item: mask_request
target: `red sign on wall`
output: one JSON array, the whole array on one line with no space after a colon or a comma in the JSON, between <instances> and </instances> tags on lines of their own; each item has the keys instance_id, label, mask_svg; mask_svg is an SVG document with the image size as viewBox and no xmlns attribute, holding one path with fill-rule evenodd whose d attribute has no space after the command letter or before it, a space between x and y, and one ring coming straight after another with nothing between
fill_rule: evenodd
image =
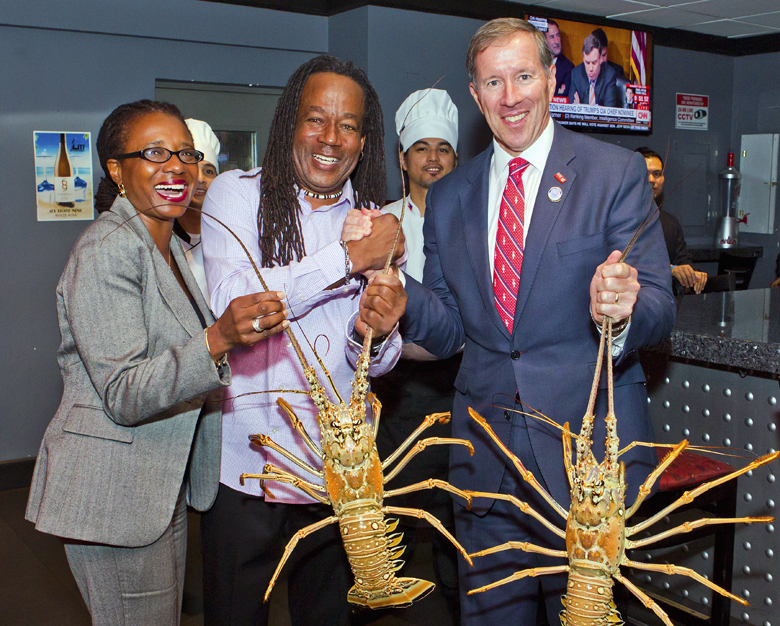
<instances>
[{"instance_id":1,"label":"red sign on wall","mask_svg":"<svg viewBox=\"0 0 780 626\"><path fill-rule=\"evenodd\" d=\"M709 97L705 95L686 94L676 93L676 113L675 128L680 129L701 130L708 131L708 119Z\"/></svg>"}]
</instances>

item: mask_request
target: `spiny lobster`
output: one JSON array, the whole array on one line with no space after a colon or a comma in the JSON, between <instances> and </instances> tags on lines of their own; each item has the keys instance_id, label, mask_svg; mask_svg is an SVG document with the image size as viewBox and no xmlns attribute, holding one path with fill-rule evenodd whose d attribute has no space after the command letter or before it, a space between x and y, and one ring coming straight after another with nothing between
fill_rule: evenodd
<instances>
[{"instance_id":1,"label":"spiny lobster","mask_svg":"<svg viewBox=\"0 0 780 626\"><path fill-rule=\"evenodd\" d=\"M657 479L688 445L686 439L673 447L640 488L636 501L628 509L625 500L626 486L624 465L618 457L639 443L633 442L620 451L613 396L612 345L612 320L605 316L602 323L597 365L587 408L576 444L576 462L572 464L571 434L568 423L563 425L564 463L570 487L571 503L568 511L551 496L522 463L499 439L485 420L471 408L470 414L485 430L512 462L527 483L540 494L566 522L565 531L546 519L526 503L511 495L467 491L473 497L488 497L510 501L566 541L566 550L555 550L525 542L508 542L470 555L477 557L509 549L516 549L568 559L568 564L527 569L469 592L479 593L521 578L564 573L568 574L567 591L562 600L561 625L566 626L605 626L623 623L613 601L613 579L621 583L668 626L674 626L665 611L645 593L620 573L620 565L643 570L688 576L730 599L747 606L746 601L711 582L692 569L668 564L641 563L627 558L625 549L644 548L673 535L681 534L702 526L717 524L771 522L773 517L713 518L700 519L643 539L630 539L708 490L776 459L780 452L768 454L729 474L700 485L651 517L632 527L625 526L648 495ZM607 431L604 460L599 465L592 451L592 435L595 418L595 406L606 346L608 409L605 419ZM623 262L637 237L655 212L651 212L619 259Z\"/></svg>"},{"instance_id":2,"label":"spiny lobster","mask_svg":"<svg viewBox=\"0 0 780 626\"><path fill-rule=\"evenodd\" d=\"M337 403L331 402L314 369L308 362L292 330L289 326L286 332L301 364L310 389L308 393L317 408L321 436L320 447L316 444L288 403L280 397L276 402L285 412L308 448L323 460L322 470L313 467L277 444L265 434L249 435L254 444L271 448L311 474L322 479L324 486L305 480L271 464L266 464L262 474L243 473L239 480L259 479L263 485L268 480L291 484L318 501L332 505L335 514L297 532L289 542L263 597L266 602L285 563L300 539L330 524L338 523L349 562L355 578L355 584L348 593L348 602L376 609L408 605L432 591L435 585L428 581L394 575L402 566L402 533L395 533L399 520L385 518L386 514L405 515L425 519L452 542L471 565L471 560L465 550L435 517L423 510L383 505L385 498L430 488L440 488L464 498L470 504L470 496L445 481L434 479L387 491L383 486L397 475L411 459L430 445L449 444L465 445L473 455L471 442L461 439L432 437L419 441L409 450L420 434L437 422L444 423L450 419L450 413L438 413L427 416L419 427L385 461L380 461L375 442L382 404L369 391L368 374L373 331L369 326L358 358L349 403L342 399L321 359L317 357L337 399ZM242 246L263 288L268 288L249 251L231 229L212 216L208 216L222 225ZM366 401L371 403L374 422L372 427L366 419ZM408 450L402 460L385 476L384 471ZM389 272L394 244L383 271ZM396 242L401 231L399 225Z\"/></svg>"}]
</instances>

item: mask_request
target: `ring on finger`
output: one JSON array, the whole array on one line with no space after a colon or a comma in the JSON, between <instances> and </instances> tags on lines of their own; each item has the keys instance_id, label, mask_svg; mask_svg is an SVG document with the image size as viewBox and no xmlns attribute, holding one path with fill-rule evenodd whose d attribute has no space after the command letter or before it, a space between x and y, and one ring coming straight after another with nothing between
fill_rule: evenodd
<instances>
[{"instance_id":1,"label":"ring on finger","mask_svg":"<svg viewBox=\"0 0 780 626\"><path fill-rule=\"evenodd\" d=\"M260 333L263 331L263 330L260 324L261 317L258 317L253 320L252 325L253 328L255 332Z\"/></svg>"},{"instance_id":2,"label":"ring on finger","mask_svg":"<svg viewBox=\"0 0 780 626\"><path fill-rule=\"evenodd\" d=\"M619 303L619 300L620 294L616 292L615 295L614 305Z\"/></svg>"}]
</instances>

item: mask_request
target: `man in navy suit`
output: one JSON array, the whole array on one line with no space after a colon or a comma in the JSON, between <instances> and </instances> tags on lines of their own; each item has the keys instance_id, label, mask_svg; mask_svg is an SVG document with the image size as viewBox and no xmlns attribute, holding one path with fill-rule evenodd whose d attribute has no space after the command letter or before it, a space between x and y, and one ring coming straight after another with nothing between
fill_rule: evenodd
<instances>
[{"instance_id":1,"label":"man in navy suit","mask_svg":"<svg viewBox=\"0 0 780 626\"><path fill-rule=\"evenodd\" d=\"M553 56L553 63L555 66L556 81L555 96L567 97L571 80L571 72L575 66L562 52L562 44L559 26L555 20L547 19L548 28L545 34L548 47Z\"/></svg>"},{"instance_id":2,"label":"man in navy suit","mask_svg":"<svg viewBox=\"0 0 780 626\"><path fill-rule=\"evenodd\" d=\"M606 314L616 322L618 342L614 352L615 407L621 443L653 440L643 373L635 351L659 342L671 332L675 312L668 261L657 218L641 233L625 264L616 261L653 204L642 156L564 129L550 120L549 105L557 82L545 36L525 21L505 17L485 24L472 39L468 56L470 90L495 135L491 147L429 188L424 228L426 261L422 285L406 275L407 311L401 322L403 336L443 358L465 347L452 415L453 436L471 440L475 449L474 457L453 445L450 458L450 483L462 489L515 495L562 529L566 523L520 476L501 450L469 416L468 407L473 407L565 510L569 507L570 496L562 456L561 431L517 411L534 409L579 433L597 358L598 326ZM474 569L460 561L462 624L535 623L540 582L550 624L555 624L566 581L560 576L527 577L486 592L467 596L466 592L528 568L564 564L559 557L509 550L474 559ZM514 505L498 499L475 498L470 511L455 503L457 538L470 553L513 540L561 550L564 541ZM503 197L507 195L512 160L519 155L528 163L521 176L524 198L522 247L516 301L509 322L497 306L497 279L506 269L505 256L496 257L504 216ZM621 457L626 465L629 504L657 460L653 449L638 447ZM398 277L377 276L364 295L364 310L378 310L386 306L376 296L397 285ZM605 400L603 389L596 406L595 455L603 459ZM403 301L393 308L403 312Z\"/></svg>"},{"instance_id":3,"label":"man in navy suit","mask_svg":"<svg viewBox=\"0 0 780 626\"><path fill-rule=\"evenodd\" d=\"M611 107L617 106L618 100L618 95L615 70L608 64L601 62L601 43L595 35L589 34L583 42L583 63L575 67L571 73L571 85L568 93L569 103L577 103Z\"/></svg>"}]
</instances>

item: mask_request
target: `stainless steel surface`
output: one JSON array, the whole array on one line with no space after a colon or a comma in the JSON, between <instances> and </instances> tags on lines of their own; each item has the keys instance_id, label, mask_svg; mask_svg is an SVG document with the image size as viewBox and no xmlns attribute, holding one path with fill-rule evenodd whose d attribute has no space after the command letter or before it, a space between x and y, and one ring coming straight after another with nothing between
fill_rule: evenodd
<instances>
[{"instance_id":1,"label":"stainless steel surface","mask_svg":"<svg viewBox=\"0 0 780 626\"><path fill-rule=\"evenodd\" d=\"M658 442L675 443L687 438L692 445L711 446L718 453L730 455L714 457L740 468L756 457L779 448L778 432L780 388L776 379L753 376L743 376L736 372L655 358L647 365L649 406ZM780 574L778 555L780 548L774 524L738 525L735 543L733 592L749 601L749 608L731 603L732 624L753 624L757 626L780 626L778 582ZM780 467L769 465L739 478L737 515L776 515L780 497L776 476L780 471ZM671 593L683 603L698 605L698 610L708 615L713 593L689 578L642 572L637 578L645 586L654 587L666 595ZM711 577L714 542L707 539L680 548L637 553L643 560L649 556L654 562L668 562L692 568ZM665 521L657 525L658 532L671 528Z\"/></svg>"}]
</instances>

